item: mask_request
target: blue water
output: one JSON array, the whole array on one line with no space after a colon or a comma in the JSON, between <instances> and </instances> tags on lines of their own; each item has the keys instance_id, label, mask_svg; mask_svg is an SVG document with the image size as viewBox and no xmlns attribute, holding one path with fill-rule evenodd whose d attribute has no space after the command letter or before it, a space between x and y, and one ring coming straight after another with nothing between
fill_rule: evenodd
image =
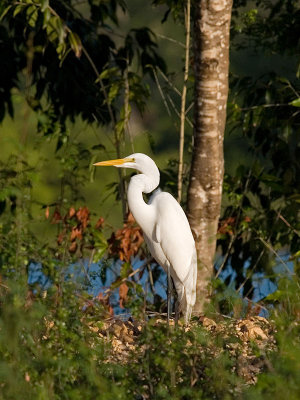
<instances>
[{"instance_id":1,"label":"blue water","mask_svg":"<svg viewBox=\"0 0 300 400\"><path fill-rule=\"evenodd\" d=\"M66 280L71 279L77 284L79 289L86 290L90 295L96 297L100 293L104 294L117 279L120 275L122 264L120 260L108 265L103 262L89 264L88 260L80 260L78 263L70 265L63 273L62 278ZM270 278L261 272L255 272L252 276L252 282L254 289L251 301L257 302L274 292L277 288L276 280ZM42 265L38 263L30 263L28 270L28 282L30 285L37 286L43 291L47 290L51 285L51 281L43 272ZM278 277L289 274L293 274L293 263L289 259L289 254L281 253L276 260L276 265L273 269L273 274ZM142 285L143 291L143 295L148 302L153 302L153 293L150 287L149 273L147 267L141 277L137 272L131 279ZM154 292L164 300L166 299L166 274L160 266L159 269L159 276L154 285ZM114 310L115 314L123 314L130 313L128 309L119 307L119 292L117 287L112 293L110 297L110 303ZM229 264L220 274L219 277L223 281L230 276L229 286L234 290L234 282L236 277L236 273ZM134 258L131 263L134 271L136 271L143 266L144 261L137 258ZM246 262L244 268L244 276L246 277L250 262ZM216 261L216 269L218 269L222 263L222 258ZM239 293L241 297L245 296L242 287Z\"/></svg>"},{"instance_id":2,"label":"blue water","mask_svg":"<svg viewBox=\"0 0 300 400\"><path fill-rule=\"evenodd\" d=\"M108 266L104 263L91 263L90 265L88 260L80 260L78 263L70 265L63 273L63 279L66 280L72 279L80 288L87 291L91 296L95 297L102 293L105 297L105 293L115 281L119 278L122 264L120 260ZM38 287L40 291L47 291L51 285L51 280L44 274L42 264L31 262L28 268L28 284L34 287ZM138 271L131 279L142 286L146 300L153 303L153 293L150 288L149 275L148 271L146 267L141 277ZM166 300L166 275L162 268L158 266L160 274L154 285L154 290L155 294L160 296L164 300ZM115 314L125 314L130 311L125 308L120 308L119 303L119 291L117 287L110 295L110 305L113 307ZM144 265L144 261L136 258L131 261L133 271L137 271L140 267ZM106 269L105 279L101 278L104 269ZM149 267L153 268L154 264Z\"/></svg>"}]
</instances>

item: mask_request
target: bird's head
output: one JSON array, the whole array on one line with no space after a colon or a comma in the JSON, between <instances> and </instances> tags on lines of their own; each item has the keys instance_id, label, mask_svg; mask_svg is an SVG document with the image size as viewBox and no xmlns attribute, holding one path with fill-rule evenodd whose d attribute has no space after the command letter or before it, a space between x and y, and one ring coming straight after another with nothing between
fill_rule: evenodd
<instances>
[{"instance_id":1,"label":"bird's head","mask_svg":"<svg viewBox=\"0 0 300 400\"><path fill-rule=\"evenodd\" d=\"M130 168L135 169L140 172L148 175L148 170L151 174L158 169L154 161L148 156L144 154L140 153L135 153L124 158L98 162L93 164L95 166L114 166L120 168Z\"/></svg>"},{"instance_id":2,"label":"bird's head","mask_svg":"<svg viewBox=\"0 0 300 400\"><path fill-rule=\"evenodd\" d=\"M159 171L154 161L148 156L144 154L140 153L135 153L124 158L98 162L92 165L97 166L114 166L120 168L130 168L135 169L146 176L151 183L149 186L149 192L153 190L159 183Z\"/></svg>"}]
</instances>

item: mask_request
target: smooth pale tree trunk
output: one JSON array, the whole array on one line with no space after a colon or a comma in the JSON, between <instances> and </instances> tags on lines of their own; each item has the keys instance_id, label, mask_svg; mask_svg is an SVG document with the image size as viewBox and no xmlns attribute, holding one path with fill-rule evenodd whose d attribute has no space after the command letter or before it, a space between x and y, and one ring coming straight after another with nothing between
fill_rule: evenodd
<instances>
[{"instance_id":1,"label":"smooth pale tree trunk","mask_svg":"<svg viewBox=\"0 0 300 400\"><path fill-rule=\"evenodd\" d=\"M223 150L223 141L226 118L226 108L228 92L229 46L229 33L231 16L232 0L199 0L195 5L194 28L194 57L195 81L194 143L188 195L188 207L187 214L196 243L198 259L197 298L194 310L195 315L203 313L204 307L209 298L209 288L208 283L213 274L213 264L216 247L216 239L221 203L224 165Z\"/></svg>"}]
</instances>

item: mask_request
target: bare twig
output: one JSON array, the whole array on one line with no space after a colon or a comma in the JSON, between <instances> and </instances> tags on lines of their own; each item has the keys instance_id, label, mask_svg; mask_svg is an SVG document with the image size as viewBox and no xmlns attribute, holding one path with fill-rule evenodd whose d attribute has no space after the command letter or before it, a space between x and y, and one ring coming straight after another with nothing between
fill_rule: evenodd
<instances>
[{"instance_id":1,"label":"bare twig","mask_svg":"<svg viewBox=\"0 0 300 400\"><path fill-rule=\"evenodd\" d=\"M176 87L164 73L161 69L158 68L158 72L159 71L161 75L164 79L174 91L176 93L181 97L182 95L178 88Z\"/></svg>"},{"instance_id":2,"label":"bare twig","mask_svg":"<svg viewBox=\"0 0 300 400\"><path fill-rule=\"evenodd\" d=\"M171 118L171 113L165 97L159 82L156 71L155 70L154 68L153 71L153 72L158 89L161 96L164 104L168 113L168 114Z\"/></svg>"},{"instance_id":3,"label":"bare twig","mask_svg":"<svg viewBox=\"0 0 300 400\"><path fill-rule=\"evenodd\" d=\"M229 245L223 261L221 265L216 274L216 278L219 276L222 271L228 260L234 243L240 233L241 232L236 230L235 234L231 237ZM242 210L242 204L250 182L250 178L252 173L252 166L249 171L245 185L240 201L239 209L235 220L235 227L238 227L239 222Z\"/></svg>"},{"instance_id":4,"label":"bare twig","mask_svg":"<svg viewBox=\"0 0 300 400\"><path fill-rule=\"evenodd\" d=\"M90 64L94 72L99 83L105 99L110 117L111 120L114 126L115 147L116 147L117 158L121 158L120 141L117 134L116 127L116 120L111 106L108 100L108 95L105 87L101 78L100 79L100 74L96 66L82 42L81 43L82 47L82 51L85 56ZM120 195L122 204L123 218L125 222L127 211L125 195L124 186L124 181L121 169L118 169L119 180L120 184L119 183ZM48 6L49 9L52 14L61 19L57 13L52 7ZM65 24L64 25L66 32L71 33L71 29Z\"/></svg>"},{"instance_id":5,"label":"bare twig","mask_svg":"<svg viewBox=\"0 0 300 400\"><path fill-rule=\"evenodd\" d=\"M190 0L187 0L185 11L186 38L185 49L185 61L184 78L182 94L181 101L180 126L179 152L178 177L178 192L177 199L180 204L182 196L182 190L183 168L183 161L184 141L185 119L186 96L187 90L187 85L189 70L189 60L190 38Z\"/></svg>"},{"instance_id":6,"label":"bare twig","mask_svg":"<svg viewBox=\"0 0 300 400\"><path fill-rule=\"evenodd\" d=\"M156 33L157 36L163 39L167 40L180 46L184 48L185 48L185 47L184 43L181 42L177 40L170 37L166 36L162 34Z\"/></svg>"},{"instance_id":7,"label":"bare twig","mask_svg":"<svg viewBox=\"0 0 300 400\"><path fill-rule=\"evenodd\" d=\"M124 126L127 131L128 134L131 147L132 153L134 153L134 145L130 127L129 122L130 115L129 106L129 100L130 90L128 76L128 56L126 59L126 67L124 75L125 85L124 105L125 113L125 117Z\"/></svg>"},{"instance_id":8,"label":"bare twig","mask_svg":"<svg viewBox=\"0 0 300 400\"><path fill-rule=\"evenodd\" d=\"M240 108L241 111L245 111L257 109L262 108L269 108L280 107L284 107L291 106L288 104L283 104L277 103L275 104L265 104L252 106L250 107Z\"/></svg>"},{"instance_id":9,"label":"bare twig","mask_svg":"<svg viewBox=\"0 0 300 400\"><path fill-rule=\"evenodd\" d=\"M293 275L295 274L291 271L286 263L280 256L272 246L266 241L261 237L258 237L258 238L268 249L272 251L284 266L289 274Z\"/></svg>"},{"instance_id":10,"label":"bare twig","mask_svg":"<svg viewBox=\"0 0 300 400\"><path fill-rule=\"evenodd\" d=\"M300 236L300 232L296 230L296 229L292 227L290 223L278 212L277 213L278 217L294 232L299 238Z\"/></svg>"},{"instance_id":11,"label":"bare twig","mask_svg":"<svg viewBox=\"0 0 300 400\"><path fill-rule=\"evenodd\" d=\"M167 94L167 97L174 111L179 118L180 118L180 113L177 109L175 104L174 103L174 102L169 94ZM193 124L189 118L187 117L186 116L186 121L189 125L192 129L193 128Z\"/></svg>"},{"instance_id":12,"label":"bare twig","mask_svg":"<svg viewBox=\"0 0 300 400\"><path fill-rule=\"evenodd\" d=\"M126 277L121 280L120 283L124 283L125 282L130 278L137 274L137 273L141 271L146 267L149 262L148 258L141 266L132 272ZM110 287L107 289L106 289L104 293L107 294L111 292L112 291Z\"/></svg>"},{"instance_id":13,"label":"bare twig","mask_svg":"<svg viewBox=\"0 0 300 400\"><path fill-rule=\"evenodd\" d=\"M237 236L238 235L232 235L230 241L228 248L222 263L217 272L215 278L219 278L218 277L222 271L227 262L228 259L231 253L231 249L232 249L234 243Z\"/></svg>"},{"instance_id":14,"label":"bare twig","mask_svg":"<svg viewBox=\"0 0 300 400\"><path fill-rule=\"evenodd\" d=\"M89 62L96 75L102 90L103 94L105 98L109 113L112 122L114 126L114 133L115 143L117 158L121 158L120 144L120 140L118 137L116 129L116 121L110 104L108 100L108 95L105 87L101 78L100 79L100 74L96 66L84 46L82 44L82 50ZM122 173L122 169L118 168L119 182L120 195L122 204L122 208L123 220L125 221L127 213L127 209L125 195L124 185L124 181Z\"/></svg>"}]
</instances>

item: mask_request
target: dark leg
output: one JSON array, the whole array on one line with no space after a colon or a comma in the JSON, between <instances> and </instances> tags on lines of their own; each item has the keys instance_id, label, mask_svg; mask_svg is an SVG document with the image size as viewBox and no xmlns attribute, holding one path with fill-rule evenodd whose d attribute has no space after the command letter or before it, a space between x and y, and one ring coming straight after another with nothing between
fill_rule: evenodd
<instances>
[{"instance_id":1,"label":"dark leg","mask_svg":"<svg viewBox=\"0 0 300 400\"><path fill-rule=\"evenodd\" d=\"M175 305L175 324L177 327L179 318L180 310L180 305L177 297Z\"/></svg>"},{"instance_id":2,"label":"dark leg","mask_svg":"<svg viewBox=\"0 0 300 400\"><path fill-rule=\"evenodd\" d=\"M168 325L170 324L171 306L171 298L172 284L170 272L170 267L168 264L167 271L167 319Z\"/></svg>"}]
</instances>

